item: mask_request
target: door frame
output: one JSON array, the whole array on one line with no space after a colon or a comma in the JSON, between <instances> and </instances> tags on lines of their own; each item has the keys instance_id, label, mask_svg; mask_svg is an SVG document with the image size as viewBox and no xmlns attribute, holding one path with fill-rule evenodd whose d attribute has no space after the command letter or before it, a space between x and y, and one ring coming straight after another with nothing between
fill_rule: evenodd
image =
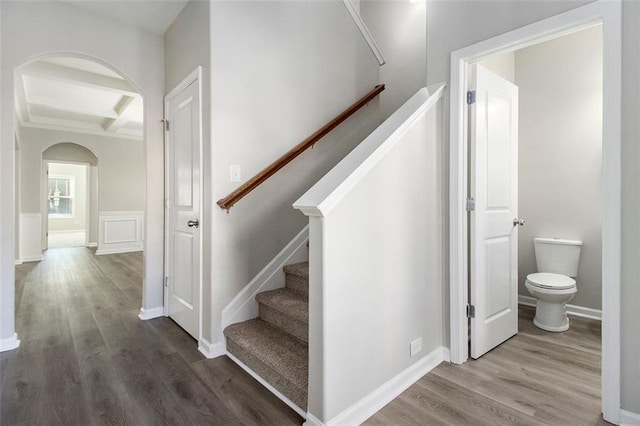
<instances>
[{"instance_id":1,"label":"door frame","mask_svg":"<svg viewBox=\"0 0 640 426\"><path fill-rule=\"evenodd\" d=\"M198 84L199 106L198 110L199 120L199 165L200 169L199 178L199 183L200 189L198 194L200 205L200 229L201 235L197 254L200 258L199 269L197 276L198 280L199 303L198 324L198 345L203 339L202 335L203 321L203 245L204 235L203 228L204 190L203 167L204 163L203 152L203 118L202 95L202 67L198 66L195 70L191 72L188 76L172 89L164 98L164 119L166 120L170 101L192 84ZM165 317L169 317L169 294L166 280L168 275L169 255L170 257L169 246L169 207L168 198L170 153L168 143L168 132L165 125L164 136L164 155L165 159L164 188L164 263L163 274L165 282L163 294L164 298L163 308Z\"/></svg>"},{"instance_id":2,"label":"door frame","mask_svg":"<svg viewBox=\"0 0 640 426\"><path fill-rule=\"evenodd\" d=\"M81 165L86 167L85 172L85 181L86 185L85 190L85 240L84 247L88 247L91 222L91 202L92 198L91 185L91 164L87 162L66 160L52 160L42 158L41 177L41 188L42 192L41 197L42 240L41 245L43 251L48 249L48 233L49 229L48 206L48 172L49 164L53 163L60 164L68 164Z\"/></svg>"},{"instance_id":3,"label":"door frame","mask_svg":"<svg viewBox=\"0 0 640 426\"><path fill-rule=\"evenodd\" d=\"M602 309L602 412L605 420L618 424L621 416L621 374L620 370L621 340L620 331L621 317L621 171L621 2L600 0L595 2L520 28L452 52L451 56L449 209L450 231L449 263L450 281L450 361L460 365L468 360L468 327L466 315L466 306L468 302L468 243L467 239L468 221L465 202L468 192L468 167L466 80L468 66L491 54L510 52L550 40L599 24L603 25L603 150Z\"/></svg>"}]
</instances>

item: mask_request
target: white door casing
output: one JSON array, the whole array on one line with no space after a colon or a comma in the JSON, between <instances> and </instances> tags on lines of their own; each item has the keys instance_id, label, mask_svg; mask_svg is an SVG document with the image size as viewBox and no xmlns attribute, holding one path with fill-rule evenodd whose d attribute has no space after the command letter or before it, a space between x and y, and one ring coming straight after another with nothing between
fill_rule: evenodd
<instances>
[{"instance_id":1,"label":"white door casing","mask_svg":"<svg viewBox=\"0 0 640 426\"><path fill-rule=\"evenodd\" d=\"M165 97L165 118L169 124L165 126L166 162L165 196L166 231L165 236L165 275L167 282L165 289L165 313L196 339L200 341L201 327L202 256L200 216L202 205L202 132L201 95L201 69L199 68Z\"/></svg>"},{"instance_id":2,"label":"white door casing","mask_svg":"<svg viewBox=\"0 0 640 426\"><path fill-rule=\"evenodd\" d=\"M476 64L471 67L470 91L475 93L475 101L469 106L470 144L470 196L475 199L475 210L470 212L470 303L475 309L475 314L471 319L471 357L477 358L517 333L518 325L517 292L518 263L517 259L518 227L516 223L518 202L517 186L518 170L518 88L508 81Z\"/></svg>"}]
</instances>

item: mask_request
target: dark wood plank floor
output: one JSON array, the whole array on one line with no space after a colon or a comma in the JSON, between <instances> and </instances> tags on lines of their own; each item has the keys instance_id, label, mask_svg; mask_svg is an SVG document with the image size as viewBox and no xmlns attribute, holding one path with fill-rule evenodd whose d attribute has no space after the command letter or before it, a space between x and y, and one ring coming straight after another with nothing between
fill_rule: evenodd
<instances>
[{"instance_id":1,"label":"dark wood plank floor","mask_svg":"<svg viewBox=\"0 0 640 426\"><path fill-rule=\"evenodd\" d=\"M22 343L19 349L0 354L0 425L199 425L204 424L239 425L300 425L303 420L225 356L208 361L196 350L196 341L166 317L142 322L137 317L141 301L142 257L140 253L98 256L86 248L50 249L42 262L25 264L16 268L16 327ZM367 421L371 425L429 425L433 424L482 425L520 424L530 425L604 425L600 415L600 322L571 317L571 330L564 333L546 333L531 324L533 309L521 308L518 335L479 359L460 366L443 363Z\"/></svg>"},{"instance_id":2,"label":"dark wood plank floor","mask_svg":"<svg viewBox=\"0 0 640 426\"><path fill-rule=\"evenodd\" d=\"M467 425L606 425L600 414L600 373L601 330L599 321L575 317L570 318L570 330L563 333L550 333L539 329L532 324L535 309L521 306L519 312L519 333L515 336L477 360L471 360L460 366L447 363L441 364L368 420L366 425L443 425L448 424Z\"/></svg>"},{"instance_id":3,"label":"dark wood plank floor","mask_svg":"<svg viewBox=\"0 0 640 426\"><path fill-rule=\"evenodd\" d=\"M167 317L141 322L137 317L141 303L142 253L95 256L92 250L84 248L48 249L43 262L22 264L16 268L16 326L21 342L20 349L0 354L0 425L249 425L254 424L301 425L302 419L225 356L208 361L197 350L195 341Z\"/></svg>"}]
</instances>

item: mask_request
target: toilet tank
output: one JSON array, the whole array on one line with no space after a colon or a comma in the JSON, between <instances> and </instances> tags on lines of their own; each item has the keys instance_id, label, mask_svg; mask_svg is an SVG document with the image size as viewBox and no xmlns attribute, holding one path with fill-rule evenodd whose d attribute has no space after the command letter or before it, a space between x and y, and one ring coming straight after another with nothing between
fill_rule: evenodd
<instances>
[{"instance_id":1,"label":"toilet tank","mask_svg":"<svg viewBox=\"0 0 640 426\"><path fill-rule=\"evenodd\" d=\"M547 272L560 274L572 277L576 277L578 272L579 261L582 243L582 241L553 238L534 238L535 253L538 272Z\"/></svg>"}]
</instances>

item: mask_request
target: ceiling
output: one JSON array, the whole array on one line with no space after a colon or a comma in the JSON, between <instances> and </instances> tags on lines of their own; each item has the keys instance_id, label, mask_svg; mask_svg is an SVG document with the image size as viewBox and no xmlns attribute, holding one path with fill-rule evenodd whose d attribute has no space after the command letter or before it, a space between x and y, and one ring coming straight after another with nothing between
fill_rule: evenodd
<instances>
[{"instance_id":1,"label":"ceiling","mask_svg":"<svg viewBox=\"0 0 640 426\"><path fill-rule=\"evenodd\" d=\"M59 0L65 3L70 4L91 12L95 14L110 18L152 32L156 34L163 35L187 4L188 0L80 0Z\"/></svg>"},{"instance_id":2,"label":"ceiling","mask_svg":"<svg viewBox=\"0 0 640 426\"><path fill-rule=\"evenodd\" d=\"M118 74L102 65L92 61L73 57L54 57L37 61L18 69L16 73L15 95L16 115L21 126L93 134L97 135L141 140L143 136L143 105L142 98L128 82Z\"/></svg>"}]
</instances>

